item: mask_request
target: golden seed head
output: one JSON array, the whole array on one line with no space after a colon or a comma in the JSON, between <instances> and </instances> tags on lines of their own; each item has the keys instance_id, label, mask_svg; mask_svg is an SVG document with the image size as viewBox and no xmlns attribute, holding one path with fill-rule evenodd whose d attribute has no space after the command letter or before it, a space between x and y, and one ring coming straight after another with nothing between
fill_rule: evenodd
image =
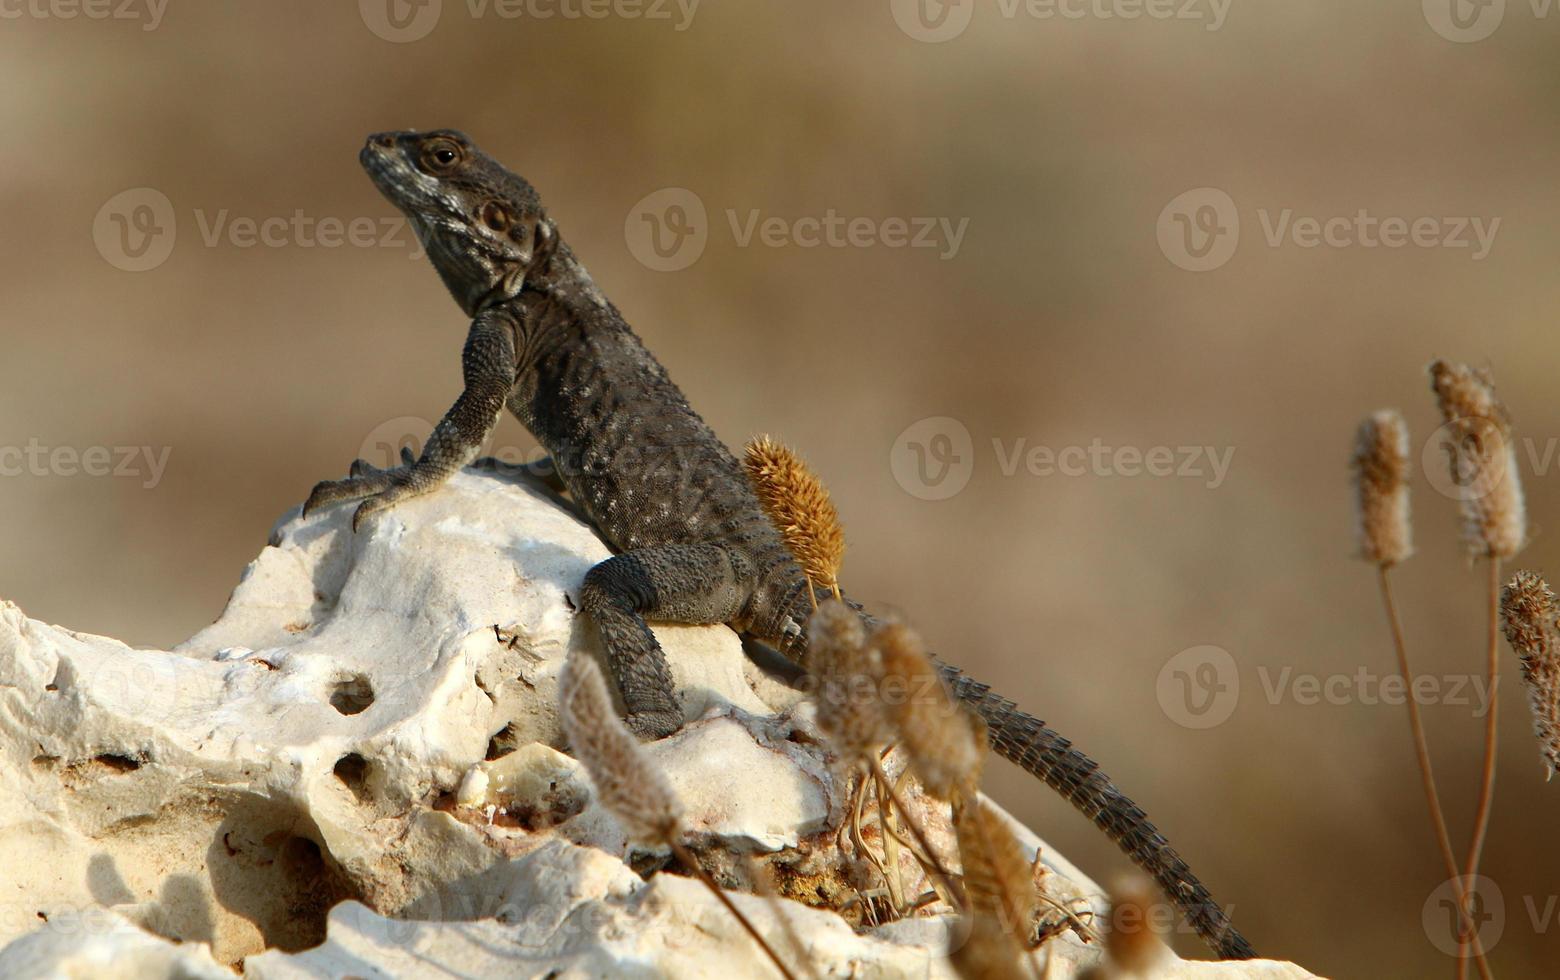
<instances>
[{"instance_id":1,"label":"golden seed head","mask_svg":"<svg viewBox=\"0 0 1560 980\"><path fill-rule=\"evenodd\" d=\"M1408 428L1396 410L1382 410L1371 415L1359 426L1352 463L1355 477L1360 557L1389 568L1412 555L1408 478L1410 469Z\"/></svg>"},{"instance_id":2,"label":"golden seed head","mask_svg":"<svg viewBox=\"0 0 1560 980\"><path fill-rule=\"evenodd\" d=\"M1525 507L1509 418L1488 372L1437 360L1428 369L1438 406L1444 419L1445 443L1452 483L1462 513L1464 538L1474 555L1509 560L1525 545L1527 536Z\"/></svg>"},{"instance_id":3,"label":"golden seed head","mask_svg":"<svg viewBox=\"0 0 1560 980\"><path fill-rule=\"evenodd\" d=\"M567 660L559 681L560 720L574 756L585 766L603 806L623 825L632 839L668 845L677 839L682 812L680 801L661 771L645 756L639 743L619 719L599 667L591 657L577 654Z\"/></svg>"},{"instance_id":4,"label":"golden seed head","mask_svg":"<svg viewBox=\"0 0 1560 980\"><path fill-rule=\"evenodd\" d=\"M864 757L889 741L888 725L881 696L882 670L876 650L869 646L860 615L841 600L823 601L808 619L807 668L814 683L819 725L841 754L853 759Z\"/></svg>"},{"instance_id":5,"label":"golden seed head","mask_svg":"<svg viewBox=\"0 0 1560 980\"><path fill-rule=\"evenodd\" d=\"M844 535L837 511L823 483L791 449L762 435L747 444L744 461L749 478L761 505L813 585L838 591L838 577L845 549Z\"/></svg>"},{"instance_id":6,"label":"golden seed head","mask_svg":"<svg viewBox=\"0 0 1560 980\"><path fill-rule=\"evenodd\" d=\"M1502 590L1501 605L1503 628L1508 642L1520 658L1523 677L1534 719L1535 732L1543 754L1548 779L1560 771L1560 625L1556 625L1560 615L1555 595L1537 574L1520 570Z\"/></svg>"},{"instance_id":7,"label":"golden seed head","mask_svg":"<svg viewBox=\"0 0 1560 980\"><path fill-rule=\"evenodd\" d=\"M1015 946L1026 949L1038 912L1039 902L1031 865L1008 820L983 797L975 795L956 808L954 823L959 854L972 915L996 922Z\"/></svg>"},{"instance_id":8,"label":"golden seed head","mask_svg":"<svg viewBox=\"0 0 1560 980\"><path fill-rule=\"evenodd\" d=\"M877 651L884 677L884 700L895 731L925 789L934 797L948 801L961 789L973 789L984 759L983 742L978 740L968 712L954 701L917 632L904 624L890 621L876 628L869 643Z\"/></svg>"}]
</instances>

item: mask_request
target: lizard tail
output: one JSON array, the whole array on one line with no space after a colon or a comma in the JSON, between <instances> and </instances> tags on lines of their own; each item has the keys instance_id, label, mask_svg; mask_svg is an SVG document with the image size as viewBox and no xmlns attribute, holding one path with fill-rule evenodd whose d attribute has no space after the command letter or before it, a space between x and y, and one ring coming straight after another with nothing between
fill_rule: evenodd
<instances>
[{"instance_id":1,"label":"lizard tail","mask_svg":"<svg viewBox=\"0 0 1560 980\"><path fill-rule=\"evenodd\" d=\"M1094 761L1073 747L1070 741L957 668L939 661L938 666L954 692L986 721L990 744L999 754L1044 781L1088 817L1145 872L1151 875L1199 934L1221 959L1254 959L1257 954L1200 881L1143 812L1113 784Z\"/></svg>"}]
</instances>

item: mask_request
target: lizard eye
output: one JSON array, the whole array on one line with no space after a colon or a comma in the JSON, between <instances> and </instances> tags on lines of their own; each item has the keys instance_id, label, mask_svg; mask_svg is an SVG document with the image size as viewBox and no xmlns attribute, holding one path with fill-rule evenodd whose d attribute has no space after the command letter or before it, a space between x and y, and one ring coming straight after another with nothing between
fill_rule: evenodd
<instances>
[{"instance_id":1,"label":"lizard eye","mask_svg":"<svg viewBox=\"0 0 1560 980\"><path fill-rule=\"evenodd\" d=\"M451 171L461 162L462 154L460 146L451 140L441 138L430 142L422 149L421 162L425 170L434 173L442 173Z\"/></svg>"},{"instance_id":2,"label":"lizard eye","mask_svg":"<svg viewBox=\"0 0 1560 980\"><path fill-rule=\"evenodd\" d=\"M479 213L480 220L490 229L495 232L501 233L507 230L510 224L510 218L504 207L500 203L490 201L482 206Z\"/></svg>"}]
</instances>

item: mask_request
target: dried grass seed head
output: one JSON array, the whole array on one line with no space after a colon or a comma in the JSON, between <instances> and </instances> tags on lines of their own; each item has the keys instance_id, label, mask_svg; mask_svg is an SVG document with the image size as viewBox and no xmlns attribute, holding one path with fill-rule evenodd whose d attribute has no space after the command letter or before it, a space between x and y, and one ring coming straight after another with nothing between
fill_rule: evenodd
<instances>
[{"instance_id":1,"label":"dried grass seed head","mask_svg":"<svg viewBox=\"0 0 1560 980\"><path fill-rule=\"evenodd\" d=\"M1008 820L988 801L977 795L958 808L955 817L955 831L965 883L972 912L994 918L1022 945L1026 946L1038 915L1039 903L1031 865Z\"/></svg>"},{"instance_id":2,"label":"dried grass seed head","mask_svg":"<svg viewBox=\"0 0 1560 980\"><path fill-rule=\"evenodd\" d=\"M1412 550L1408 479L1410 470L1408 428L1400 413L1394 410L1380 410L1364 420L1358 430L1352 463L1356 490L1358 537L1361 557L1378 565L1390 567L1408 558Z\"/></svg>"},{"instance_id":3,"label":"dried grass seed head","mask_svg":"<svg viewBox=\"0 0 1560 980\"><path fill-rule=\"evenodd\" d=\"M1488 372L1437 359L1427 368L1444 422L1445 442L1453 494L1458 500L1463 519L1463 535L1471 553L1501 560L1511 558L1526 544L1527 532L1525 506L1509 417Z\"/></svg>"},{"instance_id":4,"label":"dried grass seed head","mask_svg":"<svg viewBox=\"0 0 1560 980\"><path fill-rule=\"evenodd\" d=\"M1534 720L1534 726L1546 767L1546 778L1552 778L1560 769L1560 622L1560 612L1555 595L1539 575L1521 570L1503 589L1501 599L1503 629L1508 642L1520 658L1522 673Z\"/></svg>"},{"instance_id":5,"label":"dried grass seed head","mask_svg":"<svg viewBox=\"0 0 1560 980\"><path fill-rule=\"evenodd\" d=\"M591 657L578 654L567 659L559 683L560 721L574 755L586 768L601 804L624 826L632 839L668 845L677 838L682 812L680 801L660 770L645 755L639 743L618 716L599 667Z\"/></svg>"},{"instance_id":6,"label":"dried grass seed head","mask_svg":"<svg viewBox=\"0 0 1560 980\"><path fill-rule=\"evenodd\" d=\"M903 623L888 621L877 627L869 643L877 651L884 677L884 698L894 729L925 789L941 800L949 800L959 790L971 788L979 776L984 757L983 743L971 722L971 713L955 702L917 632Z\"/></svg>"},{"instance_id":7,"label":"dried grass seed head","mask_svg":"<svg viewBox=\"0 0 1560 980\"><path fill-rule=\"evenodd\" d=\"M817 586L838 590L838 578L845 550L845 539L837 511L823 483L792 450L765 435L748 442L744 463L759 502L812 583Z\"/></svg>"},{"instance_id":8,"label":"dried grass seed head","mask_svg":"<svg viewBox=\"0 0 1560 980\"><path fill-rule=\"evenodd\" d=\"M808 643L806 666L814 683L819 725L841 754L851 758L860 758L890 741L890 733L882 697L882 670L877 651L870 645L859 613L842 601L830 599L821 603L807 621Z\"/></svg>"}]
</instances>

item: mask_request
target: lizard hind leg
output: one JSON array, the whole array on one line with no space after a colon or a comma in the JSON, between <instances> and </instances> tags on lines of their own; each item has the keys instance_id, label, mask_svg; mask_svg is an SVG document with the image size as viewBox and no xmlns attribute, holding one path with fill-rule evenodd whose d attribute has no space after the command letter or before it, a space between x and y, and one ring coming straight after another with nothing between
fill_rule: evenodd
<instances>
[{"instance_id":1,"label":"lizard hind leg","mask_svg":"<svg viewBox=\"0 0 1560 980\"><path fill-rule=\"evenodd\" d=\"M715 544L667 546L634 550L598 563L586 574L580 593L580 606L598 628L609 668L625 704L627 726L643 739L668 737L683 725L684 715L667 659L646 620L687 624L715 624L733 621L747 603L754 587L751 564L738 553Z\"/></svg>"}]
</instances>

